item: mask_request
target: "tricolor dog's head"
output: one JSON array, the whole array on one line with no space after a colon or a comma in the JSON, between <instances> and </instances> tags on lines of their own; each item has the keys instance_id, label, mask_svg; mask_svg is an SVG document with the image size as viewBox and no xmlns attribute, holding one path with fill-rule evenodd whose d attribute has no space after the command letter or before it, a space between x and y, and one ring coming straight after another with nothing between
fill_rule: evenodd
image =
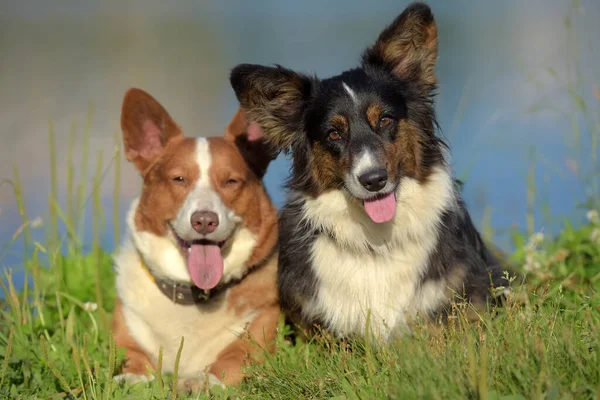
<instances>
[{"instance_id":1,"label":"tricolor dog's head","mask_svg":"<svg viewBox=\"0 0 600 400\"><path fill-rule=\"evenodd\" d=\"M395 215L397 188L404 176L424 182L435 165L443 162L443 143L434 135L435 119L433 104L433 93L436 87L435 65L437 56L437 30L431 10L424 4L416 3L410 6L385 29L374 44L364 52L361 66L325 80L307 76L284 68L244 64L234 67L230 77L232 86L243 108L249 117L260 124L270 142L279 150L291 150L293 154L293 172L289 184L292 189L313 196L332 190L341 190L351 198L363 203L365 211L375 223L390 221Z\"/></svg>"},{"instance_id":2,"label":"tricolor dog's head","mask_svg":"<svg viewBox=\"0 0 600 400\"><path fill-rule=\"evenodd\" d=\"M186 137L164 108L150 95L139 89L131 89L126 93L123 104L121 121L126 158L136 166L143 178L143 188L134 217L135 230L171 242L180 254L177 265L163 267L162 273L178 280L186 278L202 289L212 289L224 278L228 278L227 260L236 251L244 255L242 259L231 257L236 263L251 266L261 261L270 254L277 240L276 212L262 184L262 177L275 154L264 143L261 129L255 124L248 124L242 111L238 111L227 129L224 137ZM234 242L241 229L247 229L246 242L253 241L250 245ZM242 265L230 265L238 272ZM184 272L175 270L185 264Z\"/></svg>"}]
</instances>

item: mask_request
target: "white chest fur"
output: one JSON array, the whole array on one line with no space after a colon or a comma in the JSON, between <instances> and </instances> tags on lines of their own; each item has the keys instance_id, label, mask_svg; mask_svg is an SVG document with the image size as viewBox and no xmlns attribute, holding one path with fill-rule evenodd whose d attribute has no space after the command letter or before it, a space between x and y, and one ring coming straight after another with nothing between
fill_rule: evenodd
<instances>
[{"instance_id":1,"label":"white chest fur","mask_svg":"<svg viewBox=\"0 0 600 400\"><path fill-rule=\"evenodd\" d=\"M305 314L322 319L333 332L342 335L355 333L364 335L368 316L370 314L370 331L377 336L387 338L393 331L406 326L407 318L417 312L431 312L444 300L445 294L443 282L433 288L430 283L424 292L419 286L421 278L427 267L428 259L438 240L437 230L443 211L453 206L455 197L451 177L445 169L440 168L433 173L426 185L405 177L398 188L396 216L392 221L378 225L369 220L361 206L341 192L333 191L312 200L305 200L304 215L307 221L316 228L330 233L320 235L311 248L311 265L319 281L316 296L304 309Z\"/></svg>"},{"instance_id":2,"label":"white chest fur","mask_svg":"<svg viewBox=\"0 0 600 400\"><path fill-rule=\"evenodd\" d=\"M198 376L215 361L218 354L239 335L254 317L253 313L240 316L227 309L227 302L223 301L210 307L183 306L174 303L164 295L148 277L141 266L141 262L133 245L126 243L116 257L117 291L123 305L123 312L130 334L149 356L152 362L156 364L160 347L163 346L163 371L168 372L172 371L175 364L175 360L182 336L184 337L184 344L179 366L179 374L183 377L193 377Z\"/></svg>"},{"instance_id":3,"label":"white chest fur","mask_svg":"<svg viewBox=\"0 0 600 400\"><path fill-rule=\"evenodd\" d=\"M377 336L388 337L391 331L405 326L407 316L430 307L422 301L417 301L417 292L419 279L428 254L424 251L417 251L411 255L404 251L393 252L385 256L366 253L353 253L341 248L328 237L322 236L315 243L312 249L313 263L317 277L320 283L316 297L308 309L319 313L331 330L338 334L365 333L367 318L370 312L370 331ZM425 300L436 304L439 299L430 298Z\"/></svg>"}]
</instances>

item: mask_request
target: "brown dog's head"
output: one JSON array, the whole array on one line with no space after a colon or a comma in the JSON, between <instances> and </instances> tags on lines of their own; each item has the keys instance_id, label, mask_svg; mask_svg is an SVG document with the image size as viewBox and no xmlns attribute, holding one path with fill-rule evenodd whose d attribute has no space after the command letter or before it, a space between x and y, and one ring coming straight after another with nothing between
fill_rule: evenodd
<instances>
[{"instance_id":1,"label":"brown dog's head","mask_svg":"<svg viewBox=\"0 0 600 400\"><path fill-rule=\"evenodd\" d=\"M242 111L238 111L222 137L186 137L164 108L150 95L139 89L131 89L126 94L123 102L121 123L126 156L140 172L143 178L143 188L135 215L135 227L137 231L168 239L176 245L187 266L187 271L162 271L176 280L190 280L201 289L209 289L216 286L224 276L239 275L242 269L261 261L270 253L277 239L276 221L277 214L262 184L262 177L274 155L264 143L261 129L255 124L248 124ZM247 249L246 254L231 254L236 245ZM179 263L173 263L176 270Z\"/></svg>"}]
</instances>

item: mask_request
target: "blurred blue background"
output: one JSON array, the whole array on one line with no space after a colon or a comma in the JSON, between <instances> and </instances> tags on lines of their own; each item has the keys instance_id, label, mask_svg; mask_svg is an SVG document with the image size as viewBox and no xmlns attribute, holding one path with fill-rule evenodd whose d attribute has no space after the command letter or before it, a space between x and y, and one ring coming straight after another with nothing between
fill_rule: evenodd
<instances>
[{"instance_id":1,"label":"blurred blue background","mask_svg":"<svg viewBox=\"0 0 600 400\"><path fill-rule=\"evenodd\" d=\"M112 222L114 149L122 96L132 85L148 91L164 105L188 135L220 135L238 106L228 82L229 70L239 62L277 64L326 77L357 65L362 50L373 42L381 30L408 5L407 1L224 1L34 0L0 1L0 178L13 179L13 166L19 169L29 218L41 217L44 226L48 226L50 180L49 123L53 125L56 147L59 203L65 204L68 148L71 129L76 130L74 167L80 175L84 129L90 132L87 175L92 176L99 150L108 169L100 191L105 220L100 243L107 250L114 249ZM555 0L458 1L430 0L440 34L438 116L443 135L451 143L453 168L456 176L467 181L463 192L475 222L504 249L511 250L508 230L515 228L556 233L567 219L578 225L587 209L577 207L596 193L600 94L600 56L596 42L600 36L600 2L592 0L578 2ZM6 247L22 224L12 187L4 181L0 189L0 264L16 269L23 261L22 237ZM140 187L140 179L131 165L123 163L119 204L121 218ZM280 185L288 172L289 160L279 157L266 175L267 189L279 207L285 199ZM84 246L89 246L91 236L89 223L82 228ZM33 239L43 241L44 228L33 229Z\"/></svg>"}]
</instances>

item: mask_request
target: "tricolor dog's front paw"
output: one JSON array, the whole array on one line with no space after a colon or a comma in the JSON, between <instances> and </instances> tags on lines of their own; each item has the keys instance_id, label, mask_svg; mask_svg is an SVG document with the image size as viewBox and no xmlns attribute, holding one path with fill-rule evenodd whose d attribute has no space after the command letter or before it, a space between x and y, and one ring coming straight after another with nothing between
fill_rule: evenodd
<instances>
[{"instance_id":1,"label":"tricolor dog's front paw","mask_svg":"<svg viewBox=\"0 0 600 400\"><path fill-rule=\"evenodd\" d=\"M119 382L125 382L130 385L142 382L145 383L150 382L154 380L154 376L150 375L143 375L132 373L124 373L113 377L114 381Z\"/></svg>"},{"instance_id":2,"label":"tricolor dog's front paw","mask_svg":"<svg viewBox=\"0 0 600 400\"><path fill-rule=\"evenodd\" d=\"M178 391L186 393L197 393L205 389L213 386L217 386L225 388L225 385L221 382L219 378L213 374L209 373L210 374L203 374L199 376L191 378L182 379L178 382L177 387Z\"/></svg>"}]
</instances>

